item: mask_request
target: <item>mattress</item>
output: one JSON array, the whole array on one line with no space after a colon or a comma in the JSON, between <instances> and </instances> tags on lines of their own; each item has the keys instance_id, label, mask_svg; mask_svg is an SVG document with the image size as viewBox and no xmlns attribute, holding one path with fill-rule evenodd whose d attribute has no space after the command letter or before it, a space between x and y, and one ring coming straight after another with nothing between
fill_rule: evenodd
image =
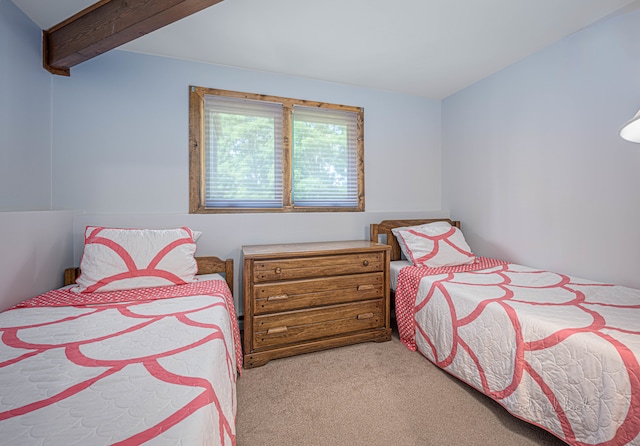
<instances>
[{"instance_id":1,"label":"mattress","mask_svg":"<svg viewBox=\"0 0 640 446\"><path fill-rule=\"evenodd\" d=\"M476 271L444 273L421 278L414 293L396 292L396 299L411 299L414 341L419 351L435 364L494 399L516 416L543 427L571 445L605 445L640 444L640 290L599 283L513 264L506 264ZM410 269L402 269L400 280L410 273ZM412 339L402 339L408 346Z\"/></svg>"},{"instance_id":2,"label":"mattress","mask_svg":"<svg viewBox=\"0 0 640 446\"><path fill-rule=\"evenodd\" d=\"M401 269L407 266L411 266L413 264L407 260L399 260L395 261L390 261L390 286L391 290L395 292L397 288L398 278Z\"/></svg>"},{"instance_id":3,"label":"mattress","mask_svg":"<svg viewBox=\"0 0 640 446\"><path fill-rule=\"evenodd\" d=\"M232 296L225 282L219 280L201 280L190 293L164 293L162 298L127 301L126 293L98 293L114 298L106 302L70 306L53 300L51 306L35 301L0 313L0 429L3 444L30 445L189 444L235 445L236 379L238 368L239 335Z\"/></svg>"}]
</instances>

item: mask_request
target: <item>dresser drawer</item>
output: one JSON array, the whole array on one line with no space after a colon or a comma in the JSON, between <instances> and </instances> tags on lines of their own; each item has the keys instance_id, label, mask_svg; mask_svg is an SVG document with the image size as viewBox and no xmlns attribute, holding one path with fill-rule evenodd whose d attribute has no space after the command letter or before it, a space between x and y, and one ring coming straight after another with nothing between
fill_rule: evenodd
<instances>
[{"instance_id":1,"label":"dresser drawer","mask_svg":"<svg viewBox=\"0 0 640 446\"><path fill-rule=\"evenodd\" d=\"M384 271L384 254L380 252L371 253L346 254L338 255L270 260L259 260L254 263L253 277L254 283L281 280L286 280L349 274Z\"/></svg>"},{"instance_id":2,"label":"dresser drawer","mask_svg":"<svg viewBox=\"0 0 640 446\"><path fill-rule=\"evenodd\" d=\"M291 344L355 332L384 326L384 299L331 306L305 310L300 310L270 315L255 316L253 325L254 339L254 349L258 350Z\"/></svg>"},{"instance_id":3,"label":"dresser drawer","mask_svg":"<svg viewBox=\"0 0 640 446\"><path fill-rule=\"evenodd\" d=\"M384 283L384 276L383 272L300 280L258 284L253 288L254 306L254 314L262 314L350 302L381 298L385 296Z\"/></svg>"}]
</instances>

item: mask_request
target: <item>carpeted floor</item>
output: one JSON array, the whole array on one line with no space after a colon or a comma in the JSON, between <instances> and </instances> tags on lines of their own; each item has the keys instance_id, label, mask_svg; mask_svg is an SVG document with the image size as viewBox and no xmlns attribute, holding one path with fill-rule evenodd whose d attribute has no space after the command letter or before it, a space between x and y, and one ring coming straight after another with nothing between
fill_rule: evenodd
<instances>
[{"instance_id":1,"label":"carpeted floor","mask_svg":"<svg viewBox=\"0 0 640 446\"><path fill-rule=\"evenodd\" d=\"M237 446L305 446L346 445L350 446L479 445L566 445L551 434L514 417L496 403L433 365L418 353L409 352L395 335L391 342L361 344L271 361L263 367L245 370L238 382Z\"/></svg>"}]
</instances>

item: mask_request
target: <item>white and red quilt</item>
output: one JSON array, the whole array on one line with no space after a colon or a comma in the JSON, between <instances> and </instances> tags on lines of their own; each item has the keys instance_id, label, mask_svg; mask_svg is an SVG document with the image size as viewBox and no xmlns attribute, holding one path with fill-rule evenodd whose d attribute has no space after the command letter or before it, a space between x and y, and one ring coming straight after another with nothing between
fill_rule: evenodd
<instances>
[{"instance_id":1,"label":"white and red quilt","mask_svg":"<svg viewBox=\"0 0 640 446\"><path fill-rule=\"evenodd\" d=\"M457 272L453 270L425 276L424 268L406 267L401 270L396 295L396 310L402 341L410 348L416 348L432 362L497 401L514 415L548 430L571 445L640 445L640 290L589 281L513 264L503 264L475 271Z\"/></svg>"},{"instance_id":2,"label":"white and red quilt","mask_svg":"<svg viewBox=\"0 0 640 446\"><path fill-rule=\"evenodd\" d=\"M224 280L208 280L182 286L81 295L65 290L54 291L30 300L0 314L0 437L3 444L28 445L77 445L196 444L235 445L236 378L241 366L240 342L233 299Z\"/></svg>"}]
</instances>

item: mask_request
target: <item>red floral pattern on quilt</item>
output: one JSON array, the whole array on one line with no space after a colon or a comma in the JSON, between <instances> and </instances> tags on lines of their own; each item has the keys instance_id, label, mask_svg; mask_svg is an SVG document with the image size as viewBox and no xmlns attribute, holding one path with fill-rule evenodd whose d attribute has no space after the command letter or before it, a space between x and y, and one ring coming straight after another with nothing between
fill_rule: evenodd
<instances>
[{"instance_id":1,"label":"red floral pattern on quilt","mask_svg":"<svg viewBox=\"0 0 640 446\"><path fill-rule=\"evenodd\" d=\"M412 351L416 351L415 334L415 302L420 282L423 277L450 273L472 271L484 269L508 263L501 260L483 257L476 257L473 263L461 265L434 268L411 266L407 266L401 269L398 278L398 284L395 293L395 304L396 318L400 339L404 345Z\"/></svg>"},{"instance_id":2,"label":"red floral pattern on quilt","mask_svg":"<svg viewBox=\"0 0 640 446\"><path fill-rule=\"evenodd\" d=\"M640 445L640 329L638 323L640 311L640 290L580 279L556 273L509 263L466 272L454 271L420 277L417 272L405 271L414 293L409 300L415 337L405 334L405 342L438 366L492 398L516 416L550 431L570 445L586 446ZM409 317L404 315L405 331Z\"/></svg>"},{"instance_id":3,"label":"red floral pattern on quilt","mask_svg":"<svg viewBox=\"0 0 640 446\"><path fill-rule=\"evenodd\" d=\"M78 295L66 289L52 291L28 300L0 314L0 346L6 354L0 362L0 387L5 389L0 399L0 430L5 441L42 441L55 444L74 439L87 444L140 444L156 439L174 444L208 437L207 443L218 445L235 445L235 382L242 365L242 351L233 298L225 280L206 280L201 282L179 286ZM8 385L16 391L7 393Z\"/></svg>"},{"instance_id":4,"label":"red floral pattern on quilt","mask_svg":"<svg viewBox=\"0 0 640 446\"><path fill-rule=\"evenodd\" d=\"M118 291L94 293L74 293L72 288L65 288L53 290L26 300L17 304L13 308L70 306L99 305L126 302L135 302L200 295L222 295L229 312L234 338L234 345L239 372L241 372L243 357L241 347L241 340L234 300L227 283L223 280L207 280L182 285L146 288L140 288Z\"/></svg>"}]
</instances>

